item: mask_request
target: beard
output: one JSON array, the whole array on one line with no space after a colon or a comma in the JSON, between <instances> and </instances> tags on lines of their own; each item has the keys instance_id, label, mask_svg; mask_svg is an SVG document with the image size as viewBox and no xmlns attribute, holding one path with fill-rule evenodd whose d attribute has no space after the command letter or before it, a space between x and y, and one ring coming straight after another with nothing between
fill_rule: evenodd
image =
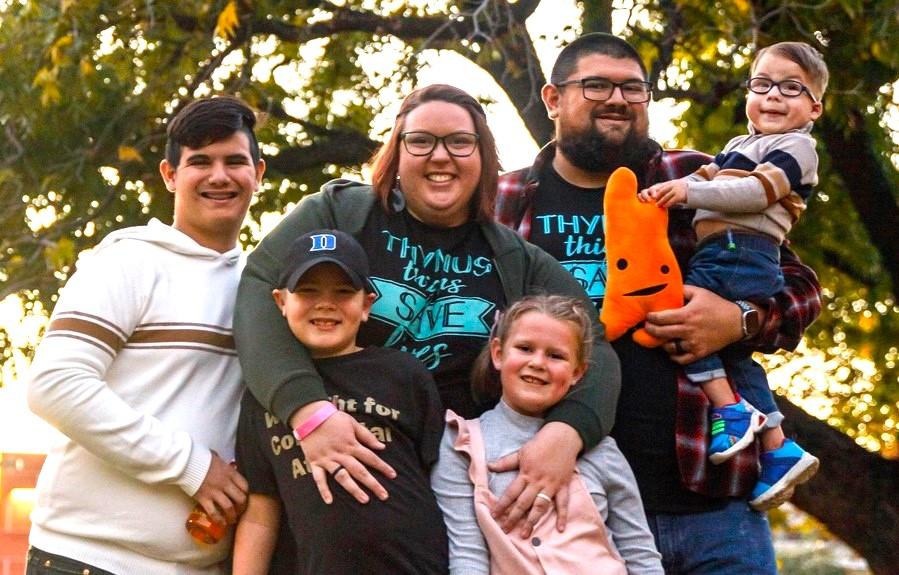
<instances>
[{"instance_id":1,"label":"beard","mask_svg":"<svg viewBox=\"0 0 899 575\"><path fill-rule=\"evenodd\" d=\"M607 136L599 132L595 125L591 125L588 129L578 132L560 133L557 139L557 147L570 163L581 170L593 173L609 173L620 167L627 167L639 175L643 173L657 146L648 136L637 134L633 127L628 132L623 142L619 144L610 142Z\"/></svg>"}]
</instances>

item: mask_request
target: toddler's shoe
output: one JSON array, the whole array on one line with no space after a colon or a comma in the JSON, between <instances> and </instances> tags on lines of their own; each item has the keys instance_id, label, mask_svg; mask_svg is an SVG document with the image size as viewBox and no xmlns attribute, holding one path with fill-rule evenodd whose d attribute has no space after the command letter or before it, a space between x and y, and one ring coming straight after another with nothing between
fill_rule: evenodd
<instances>
[{"instance_id":1,"label":"toddler's shoe","mask_svg":"<svg viewBox=\"0 0 899 575\"><path fill-rule=\"evenodd\" d=\"M772 451L762 453L760 457L761 470L759 479L751 495L750 506L759 511L764 511L781 505L791 497L795 487L809 480L817 471L819 464L819 460L804 450L792 440L786 439L782 447Z\"/></svg>"},{"instance_id":2,"label":"toddler's shoe","mask_svg":"<svg viewBox=\"0 0 899 575\"><path fill-rule=\"evenodd\" d=\"M709 449L709 458L712 463L717 465L726 461L751 444L757 432L762 429L766 420L766 416L742 401L731 405L710 409L710 419L711 437Z\"/></svg>"}]
</instances>

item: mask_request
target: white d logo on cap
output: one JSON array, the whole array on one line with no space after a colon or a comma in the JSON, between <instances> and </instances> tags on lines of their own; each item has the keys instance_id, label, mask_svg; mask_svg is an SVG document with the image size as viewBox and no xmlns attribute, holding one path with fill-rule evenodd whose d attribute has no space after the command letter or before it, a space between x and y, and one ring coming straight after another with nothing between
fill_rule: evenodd
<instances>
[{"instance_id":1,"label":"white d logo on cap","mask_svg":"<svg viewBox=\"0 0 899 575\"><path fill-rule=\"evenodd\" d=\"M336 236L332 234L316 234L309 237L311 238L312 246L309 252L322 251L332 251L336 249Z\"/></svg>"}]
</instances>

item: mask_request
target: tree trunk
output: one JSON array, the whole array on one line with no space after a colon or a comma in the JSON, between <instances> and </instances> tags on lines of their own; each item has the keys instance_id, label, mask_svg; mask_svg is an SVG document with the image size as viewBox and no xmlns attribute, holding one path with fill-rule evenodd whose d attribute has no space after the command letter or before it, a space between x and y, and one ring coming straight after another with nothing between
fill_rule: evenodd
<instances>
[{"instance_id":1,"label":"tree trunk","mask_svg":"<svg viewBox=\"0 0 899 575\"><path fill-rule=\"evenodd\" d=\"M899 462L885 459L862 448L846 435L811 416L788 401L778 397L778 403L785 416L784 431L804 448L821 459L818 474L806 484L797 488L792 501L796 506L818 519L833 533L867 560L871 571L877 575L895 575L899 569Z\"/></svg>"},{"instance_id":2,"label":"tree trunk","mask_svg":"<svg viewBox=\"0 0 899 575\"><path fill-rule=\"evenodd\" d=\"M848 111L846 118L840 120L823 118L816 127L826 147L834 169L839 173L850 199L879 254L884 266L892 281L893 295L899 294L899 207L879 153L875 149L863 115L859 110Z\"/></svg>"}]
</instances>

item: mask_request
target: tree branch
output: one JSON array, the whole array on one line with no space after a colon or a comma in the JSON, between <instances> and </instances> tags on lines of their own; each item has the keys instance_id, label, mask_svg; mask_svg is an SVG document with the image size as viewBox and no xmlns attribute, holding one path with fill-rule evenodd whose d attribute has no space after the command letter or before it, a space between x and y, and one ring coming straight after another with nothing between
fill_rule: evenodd
<instances>
[{"instance_id":1,"label":"tree branch","mask_svg":"<svg viewBox=\"0 0 899 575\"><path fill-rule=\"evenodd\" d=\"M323 137L317 138L315 142L307 146L299 146L280 150L278 155L267 158L266 162L269 169L286 176L299 173L306 170L331 164L348 166L361 164L369 160L380 143L370 139L364 134L350 130L329 130Z\"/></svg>"},{"instance_id":2,"label":"tree branch","mask_svg":"<svg viewBox=\"0 0 899 575\"><path fill-rule=\"evenodd\" d=\"M816 125L816 132L824 143L834 168L840 175L848 195L872 241L877 248L891 279L893 295L899 294L899 252L896 248L899 244L899 211L892 186L884 168L884 161L875 149L864 114L858 108L848 108L843 118L835 119L824 116Z\"/></svg>"}]
</instances>

